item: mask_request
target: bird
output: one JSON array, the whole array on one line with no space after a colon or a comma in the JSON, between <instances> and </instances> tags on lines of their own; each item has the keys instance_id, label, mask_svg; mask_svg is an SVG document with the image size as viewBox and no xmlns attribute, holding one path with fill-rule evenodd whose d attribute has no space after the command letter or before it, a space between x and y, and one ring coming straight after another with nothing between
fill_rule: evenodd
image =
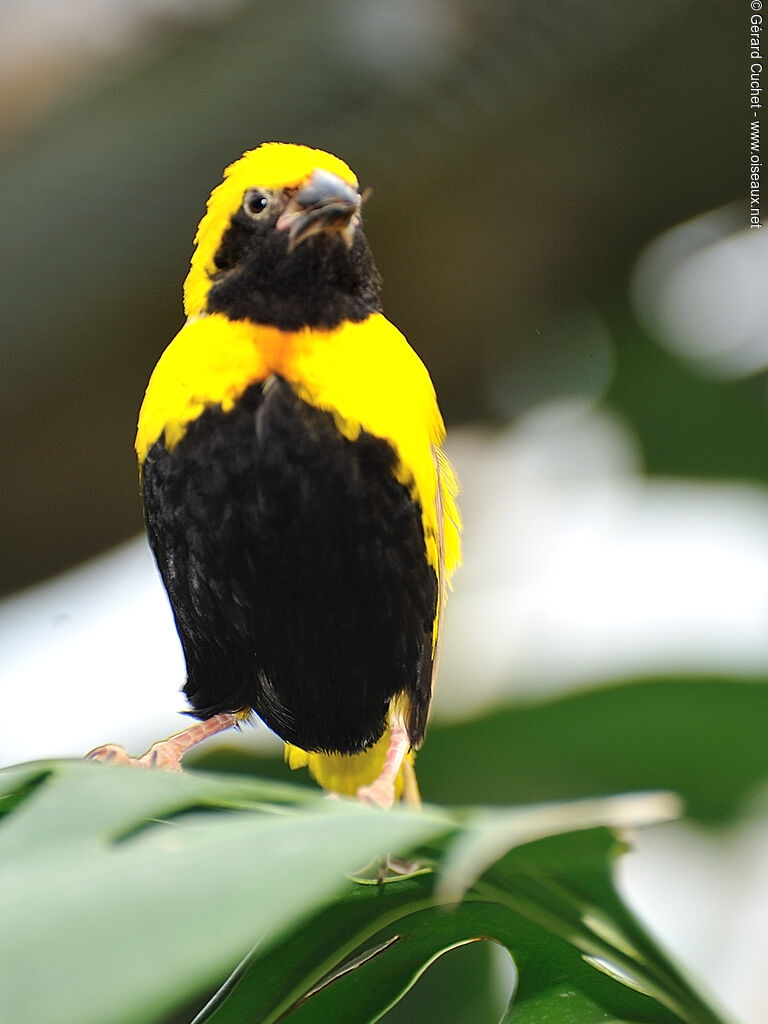
<instances>
[{"instance_id":1,"label":"bird","mask_svg":"<svg viewBox=\"0 0 768 1024\"><path fill-rule=\"evenodd\" d=\"M406 338L382 313L381 282L363 227L362 208L366 197L349 165L331 153L292 143L266 142L231 163L207 201L184 286L185 324L161 355L151 375L139 413L136 446L147 536L171 605L186 664L185 695L196 723L134 759L115 743L98 747L87 757L181 770L181 756L205 738L256 716L283 740L290 768L306 767L324 790L387 809L398 799L419 803L413 756L423 742L436 677L444 608L451 578L461 558L456 476L444 451L445 428L429 372Z\"/></svg>"}]
</instances>

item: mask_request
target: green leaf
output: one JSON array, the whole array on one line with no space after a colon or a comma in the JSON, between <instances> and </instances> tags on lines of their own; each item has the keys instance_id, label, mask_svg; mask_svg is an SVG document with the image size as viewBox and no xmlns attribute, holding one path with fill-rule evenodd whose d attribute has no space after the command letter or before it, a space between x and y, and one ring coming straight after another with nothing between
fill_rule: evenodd
<instances>
[{"instance_id":1,"label":"green leaf","mask_svg":"<svg viewBox=\"0 0 768 1024\"><path fill-rule=\"evenodd\" d=\"M335 980L320 988L283 1018L294 1024L357 1024L379 1020L437 957L461 944L488 937L507 948L517 963L520 982L504 1020L564 1022L606 1021L607 1015L655 1024L671 1024L682 1019L651 998L620 984L589 966L572 946L498 902L471 900L451 909L434 906L404 914L372 937L358 955L372 954L359 966L338 973ZM218 1024L247 1020L270 1021L278 1018L247 1017L234 1014L212 1019ZM691 1018L703 1022L716 1018Z\"/></svg>"},{"instance_id":2,"label":"green leaf","mask_svg":"<svg viewBox=\"0 0 768 1024\"><path fill-rule=\"evenodd\" d=\"M600 998L610 997L606 1005L618 1017L654 1021L684 1021L688 1024L718 1024L720 1018L647 934L619 898L613 884L611 866L621 848L609 831L602 829L551 837L510 851L487 871L472 893L496 901L569 945L569 959L576 955L591 969L587 975L578 973L574 962L568 970L566 988L579 987L593 999L598 989L596 970L605 977L599 986ZM557 963L558 956L546 956L531 969L526 969L522 958L530 955L529 948L516 955L520 977L516 1006L540 1001L543 976ZM644 1016L634 1018L631 1008L640 995ZM624 990L620 999L617 995L617 984Z\"/></svg>"},{"instance_id":3,"label":"green leaf","mask_svg":"<svg viewBox=\"0 0 768 1024\"><path fill-rule=\"evenodd\" d=\"M438 859L436 890L433 876L421 874L381 887L355 886L330 909L271 949L254 952L238 971L237 983L201 1014L194 1024L234 1024L245 1019L269 1023L285 1019L298 1024L352 1024L380 1020L438 957L461 944L488 938L505 947L516 962L522 980L505 1020L604 1021L607 1016L661 1023L716 1024L718 1019L639 927L617 896L609 874L618 844L605 828L553 836L563 828L587 828L602 820L625 824L670 814L671 802L657 795L640 796L501 812L466 813L462 830L431 851ZM458 906L454 905L467 883L486 869L490 850L495 850L494 863ZM549 838L533 843L524 840L548 832Z\"/></svg>"},{"instance_id":4,"label":"green leaf","mask_svg":"<svg viewBox=\"0 0 768 1024\"><path fill-rule=\"evenodd\" d=\"M238 968L235 984L224 991L196 1018L195 1024L224 1024L231 1021L252 1019L266 1024L277 1020L303 998L345 959L365 945L387 920L397 920L401 914L414 907L430 904L431 879L420 875L396 885L369 886L348 882L343 893L333 902L279 941L254 949Z\"/></svg>"},{"instance_id":5,"label":"green leaf","mask_svg":"<svg viewBox=\"0 0 768 1024\"><path fill-rule=\"evenodd\" d=\"M654 1024L717 1024L718 1019L624 908L613 888L610 871L618 844L606 826L627 826L670 815L669 799L648 794L541 807L378 812L349 801L330 801L299 787L199 774L175 775L100 764L66 762L26 766L0 773L0 986L7 1019L50 1024L153 1024L204 996L240 961L230 978L196 1019L198 1024L267 1024L281 1020L359 1024L380 1019L442 954L464 944L488 938L510 952L520 978L505 1020L569 1022L613 1019ZM370 860L393 865L396 857L413 862L395 872L362 870Z\"/></svg>"},{"instance_id":6,"label":"green leaf","mask_svg":"<svg viewBox=\"0 0 768 1024\"><path fill-rule=\"evenodd\" d=\"M382 1019L385 1024L422 1024L433 1021L446 1022L458 1021L476 1024L498 1024L514 986L515 966L510 956L495 943L483 940L461 945L440 956L420 977L418 981Z\"/></svg>"},{"instance_id":7,"label":"green leaf","mask_svg":"<svg viewBox=\"0 0 768 1024\"><path fill-rule=\"evenodd\" d=\"M616 828L660 822L678 817L681 812L680 802L671 794L628 794L622 797L578 801L502 810L474 812L468 819L464 829L443 861L438 895L442 903L458 902L465 891L483 871L514 847L563 832L572 832L604 825Z\"/></svg>"},{"instance_id":8,"label":"green leaf","mask_svg":"<svg viewBox=\"0 0 768 1024\"><path fill-rule=\"evenodd\" d=\"M448 830L447 820L400 812L384 816L349 803L307 799L299 789L289 795L303 806L300 814L286 815L286 787L79 763L48 766L47 777L4 819L0 834L0 987L6 1019L43 1024L148 1024L214 984L257 940L297 923L345 886L345 874L381 851L405 849ZM15 774L19 787L29 787L29 771ZM183 816L200 807L226 810ZM263 803L271 794L276 800L266 811Z\"/></svg>"}]
</instances>

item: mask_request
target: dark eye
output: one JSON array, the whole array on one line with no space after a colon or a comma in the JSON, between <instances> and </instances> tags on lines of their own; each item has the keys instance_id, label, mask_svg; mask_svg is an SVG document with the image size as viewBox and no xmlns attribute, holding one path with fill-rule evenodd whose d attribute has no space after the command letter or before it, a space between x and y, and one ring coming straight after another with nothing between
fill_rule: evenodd
<instances>
[{"instance_id":1,"label":"dark eye","mask_svg":"<svg viewBox=\"0 0 768 1024\"><path fill-rule=\"evenodd\" d=\"M245 194L243 200L243 209L250 217L255 218L259 217L267 208L269 204L268 196L256 189L250 189Z\"/></svg>"}]
</instances>

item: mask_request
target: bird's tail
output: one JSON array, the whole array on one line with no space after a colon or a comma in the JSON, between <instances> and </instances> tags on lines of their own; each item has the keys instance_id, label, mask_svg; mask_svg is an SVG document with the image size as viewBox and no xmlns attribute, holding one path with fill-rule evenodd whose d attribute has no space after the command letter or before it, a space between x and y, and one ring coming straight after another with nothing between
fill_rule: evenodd
<instances>
[{"instance_id":1,"label":"bird's tail","mask_svg":"<svg viewBox=\"0 0 768 1024\"><path fill-rule=\"evenodd\" d=\"M291 769L307 767L313 778L327 791L354 797L360 787L370 785L381 773L389 745L390 731L388 726L382 736L373 746L357 754L331 754L319 752L308 752L290 744L285 744L285 758ZM410 803L418 802L418 792L413 764L415 752L409 751L400 767L395 786L395 798L400 799L404 794Z\"/></svg>"}]
</instances>

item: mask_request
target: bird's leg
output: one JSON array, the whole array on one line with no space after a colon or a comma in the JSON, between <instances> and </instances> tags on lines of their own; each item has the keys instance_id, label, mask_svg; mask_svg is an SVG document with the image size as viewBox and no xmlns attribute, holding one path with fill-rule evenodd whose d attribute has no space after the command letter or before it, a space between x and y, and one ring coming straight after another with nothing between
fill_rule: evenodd
<instances>
[{"instance_id":1,"label":"bird's leg","mask_svg":"<svg viewBox=\"0 0 768 1024\"><path fill-rule=\"evenodd\" d=\"M417 809L421 808L422 804L415 768L411 759L407 758L403 762L403 774L404 784L402 798L405 804L409 806Z\"/></svg>"},{"instance_id":2,"label":"bird's leg","mask_svg":"<svg viewBox=\"0 0 768 1024\"><path fill-rule=\"evenodd\" d=\"M118 764L129 764L178 772L182 772L181 759L188 750L210 736L236 725L243 716L238 713L221 713L198 723L162 741L155 743L140 758L130 757L122 746L110 744L95 748L86 755L86 759L96 760Z\"/></svg>"},{"instance_id":3,"label":"bird's leg","mask_svg":"<svg viewBox=\"0 0 768 1024\"><path fill-rule=\"evenodd\" d=\"M389 743L383 767L378 777L370 784L358 788L357 797L363 802L386 809L391 808L395 799L395 784L404 759L410 747L410 739L402 717L397 713L390 719L390 730Z\"/></svg>"}]
</instances>

